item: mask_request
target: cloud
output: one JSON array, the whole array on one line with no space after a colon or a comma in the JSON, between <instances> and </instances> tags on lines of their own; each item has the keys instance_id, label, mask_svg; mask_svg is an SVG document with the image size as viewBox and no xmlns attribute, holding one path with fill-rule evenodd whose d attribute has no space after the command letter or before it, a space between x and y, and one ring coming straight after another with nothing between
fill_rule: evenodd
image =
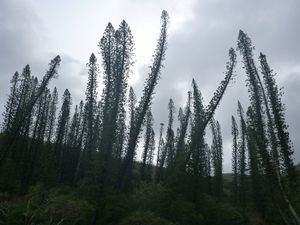
<instances>
[{"instance_id":1,"label":"cloud","mask_svg":"<svg viewBox=\"0 0 300 225\"><path fill-rule=\"evenodd\" d=\"M46 30L41 19L37 13L35 8L29 1L5 0L0 2L0 53L0 107L0 111L3 112L6 99L9 92L9 81L16 70L20 72L27 63L31 66L32 75L42 78L48 68L48 64L59 52L52 52L47 48L47 44L50 40L48 39ZM65 88L69 88L74 104L77 104L84 96L84 88L87 80L87 76L76 76L86 70L85 62L81 62L65 53L61 53L62 62L59 71L59 80L55 80L50 83L51 89L56 85L61 96ZM2 122L2 115L0 115L0 119Z\"/></svg>"},{"instance_id":2,"label":"cloud","mask_svg":"<svg viewBox=\"0 0 300 225\"><path fill-rule=\"evenodd\" d=\"M37 77L41 77L45 67L48 63L45 59L45 55L41 54L40 37L39 32L42 32L43 28L39 22L39 19L32 9L31 5L21 1L13 0L4 0L0 2L0 53L0 95L0 110L3 111L5 101L9 91L9 81L16 70L21 72L23 67L27 64L35 65L31 68L34 75L40 74Z\"/></svg>"}]
</instances>

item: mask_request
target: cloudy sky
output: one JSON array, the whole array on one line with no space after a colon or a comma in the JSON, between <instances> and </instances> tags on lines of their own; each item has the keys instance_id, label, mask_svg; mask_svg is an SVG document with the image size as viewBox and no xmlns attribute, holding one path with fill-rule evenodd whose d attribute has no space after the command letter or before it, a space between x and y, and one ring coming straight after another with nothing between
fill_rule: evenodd
<instances>
[{"instance_id":1,"label":"cloudy sky","mask_svg":"<svg viewBox=\"0 0 300 225\"><path fill-rule=\"evenodd\" d=\"M225 64L228 59L228 51L230 47L236 48L238 32L240 28L249 35L256 48L255 57L261 52L267 55L270 66L277 72L277 80L280 87L284 87L284 93L283 100L286 105L286 114L291 138L294 144L295 156L295 161L300 163L300 123L298 110L300 109L300 25L300 0L254 0L250 1L240 0L142 0L50 0L0 0L0 112L4 111L4 106L9 90L9 81L12 75L16 70L21 71L26 64L30 64L34 75L42 77L51 58L58 54L62 57L62 61L58 79L52 82L52 87L57 86L61 96L65 88L69 88L72 95L74 104L78 103L84 96L87 74L85 66L90 54L94 52L100 58L97 45L108 22L112 22L116 28L124 18L131 28L135 41L136 54L135 58L136 62L130 79L130 83L136 91L139 98L143 83L147 75L149 66L159 32L161 11L165 9L169 12L170 24L168 43L168 49L162 77L156 90L153 108L157 129L160 122L167 122L167 104L170 97L174 99L177 108L184 105L187 97L187 91L191 89L191 81L194 77L201 90L207 104L217 86L224 76ZM245 74L242 69L241 59L239 55L235 81L231 83L216 114L216 118L220 121L224 140L224 165L225 171L230 172L231 156L231 114L236 115L237 102L238 98L247 109L247 90L245 86Z\"/></svg>"}]
</instances>

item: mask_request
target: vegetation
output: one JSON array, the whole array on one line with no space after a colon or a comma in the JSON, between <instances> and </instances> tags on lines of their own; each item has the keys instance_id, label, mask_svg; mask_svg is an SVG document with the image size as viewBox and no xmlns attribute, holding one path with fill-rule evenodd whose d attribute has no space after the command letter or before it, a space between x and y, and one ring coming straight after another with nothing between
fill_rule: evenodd
<instances>
[{"instance_id":1,"label":"vegetation","mask_svg":"<svg viewBox=\"0 0 300 225\"><path fill-rule=\"evenodd\" d=\"M49 90L48 85L51 80L56 77L60 61L59 55L51 60L48 70L41 81L31 75L30 65L26 65L22 73L15 72L11 80L11 88L3 116L2 131L0 135L0 224L21 225L45 224L50 225L86 224L151 225L211 225L272 224L299 225L300 202L299 171L293 163L293 151L284 114L284 106L281 98L282 94L276 83L275 74L270 68L265 55L261 53L259 58L260 68L256 66L253 55L253 48L250 38L243 31L239 32L237 49L241 55L247 79L246 84L249 91L250 105L245 113L241 102L237 102L237 114L232 116L232 174L223 174L223 143L220 123L213 117L233 76L236 63L236 53L232 47L229 51L229 59L226 65L224 79L214 93L209 105L205 106L197 83L193 78L191 87L192 91L187 93L187 102L183 108L179 107L177 133L174 123L177 104L171 98L166 108L169 116L165 127L163 122L156 138L153 128L154 120L151 110L155 89L161 75L167 48L167 32L169 19L167 12L163 10L161 18L161 29L147 79L139 102L132 87L128 87L128 78L132 72L134 43L129 25L124 20L116 30L111 23L108 24L99 43L102 69L100 73L98 60L92 53L87 64L88 78L84 101L73 107L71 94L67 88L64 92L60 104L57 89ZM144 139L141 143L142 157L141 162L136 159L137 146L144 130ZM103 76L102 96L98 97L99 75ZM212 143L208 143L206 136L211 131Z\"/></svg>"}]
</instances>

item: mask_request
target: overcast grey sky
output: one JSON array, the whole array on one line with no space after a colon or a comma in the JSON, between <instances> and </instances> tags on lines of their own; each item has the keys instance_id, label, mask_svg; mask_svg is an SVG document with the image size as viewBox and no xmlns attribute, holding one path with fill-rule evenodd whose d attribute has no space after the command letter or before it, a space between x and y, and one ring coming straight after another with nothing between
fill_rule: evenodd
<instances>
[{"instance_id":1,"label":"overcast grey sky","mask_svg":"<svg viewBox=\"0 0 300 225\"><path fill-rule=\"evenodd\" d=\"M266 54L271 67L278 73L277 78L278 85L284 88L283 100L286 105L286 114L291 138L294 144L295 156L295 161L300 163L300 122L298 117L300 106L300 25L300 0L254 0L250 1L240 0L154 0L150 1L142 0L112 0L107 1L95 0L0 0L0 112L3 112L4 106L9 90L9 81L12 75L16 70L20 71L29 62L34 75L41 77L47 68L47 64L52 57L58 54L62 56L62 63L59 72L59 79L52 82L51 86L57 86L60 96L65 88L69 88L75 105L84 97L87 75L85 66L90 54L95 52L100 62L99 51L97 45L108 22L112 22L116 28L124 18L130 26L136 43L136 62L129 82L137 92L138 97L144 81L147 75L159 31L161 10L168 10L170 17L170 27L168 41L168 49L162 77L156 90L153 108L157 129L160 122L167 122L167 102L170 97L174 98L177 109L183 105L187 96L186 92L191 89L191 79L195 78L207 103L224 75L225 64L228 59L228 49L232 47L236 48L237 36L240 28L251 37L253 43L256 47L255 53L256 59L260 51ZM236 69L236 79L229 87L220 106L217 110L216 117L220 122L224 139L224 167L227 172L231 170L231 114L236 115L237 102L238 98L247 109L247 90L245 86L245 74L242 69L241 58L238 56L238 65Z\"/></svg>"}]
</instances>

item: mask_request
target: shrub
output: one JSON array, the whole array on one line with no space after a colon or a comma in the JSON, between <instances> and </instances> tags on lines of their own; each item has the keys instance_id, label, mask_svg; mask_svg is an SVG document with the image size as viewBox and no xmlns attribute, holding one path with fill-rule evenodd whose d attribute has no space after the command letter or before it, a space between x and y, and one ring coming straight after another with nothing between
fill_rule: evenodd
<instances>
[{"instance_id":1,"label":"shrub","mask_svg":"<svg viewBox=\"0 0 300 225\"><path fill-rule=\"evenodd\" d=\"M204 220L206 225L242 225L243 223L243 218L239 212L236 209L229 207L215 206L215 207L207 209L204 214Z\"/></svg>"}]
</instances>

